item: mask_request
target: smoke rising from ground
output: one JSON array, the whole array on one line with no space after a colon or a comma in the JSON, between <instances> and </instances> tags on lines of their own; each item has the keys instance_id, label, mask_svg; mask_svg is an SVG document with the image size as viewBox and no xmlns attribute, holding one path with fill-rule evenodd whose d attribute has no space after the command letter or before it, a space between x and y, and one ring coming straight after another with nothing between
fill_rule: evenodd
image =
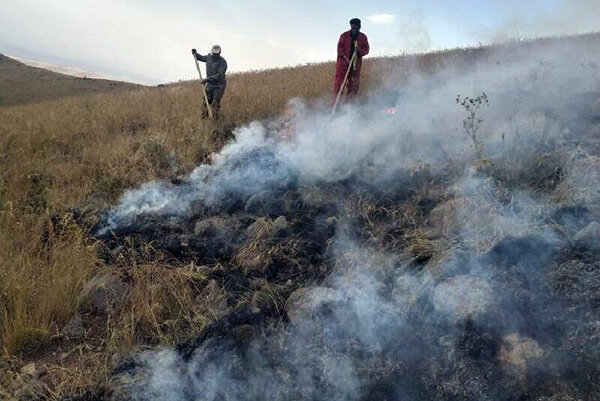
<instances>
[{"instance_id":1,"label":"smoke rising from ground","mask_svg":"<svg viewBox=\"0 0 600 401\"><path fill-rule=\"evenodd\" d=\"M168 349L141 355L140 365L148 377L129 389L136 398L147 400L325 400L510 400L528 392L544 399L562 391L547 384L564 377L569 386L590 395L594 385L582 377L586 368L594 375L595 356L585 353L595 345L591 335L574 345L567 339L579 336L579 324L592 331L600 315L587 301L568 299L553 282L563 271L556 266L571 257L573 238L589 221L581 221L569 206L585 209L586 216L598 216L597 174L591 174L598 150L587 134L594 119L592 105L600 88L594 88L593 77L580 66L600 50L597 42L543 43L537 49L508 47L493 50L482 59L452 64L426 76L411 68L407 84L399 85L393 75L363 103L346 106L330 121L327 109L310 109L296 103L295 137L290 141L277 141L278 123L253 123L236 131L235 138L209 165L200 166L180 183L150 183L127 193L105 217L98 234L134 230L143 216L183 219L201 208L206 215L234 212L255 193L293 188L302 194L315 187L339 184L361 192L383 194L392 198L418 189L417 180L425 174L433 182L446 182L450 200L429 211L426 228L438 231L435 241L436 256L417 264L407 245L383 248L364 239L367 230L357 224L344 207L336 209L336 234L327 256L335 268L324 282L307 289L289 306L288 324L266 329L245 344L228 337L208 338L187 354ZM468 114L455 100L458 94L474 98L485 91L491 102L476 113L477 135L483 147L484 160L475 160L473 144L462 126ZM395 114L386 114L385 108L395 106Z\"/></svg>"},{"instance_id":2,"label":"smoke rising from ground","mask_svg":"<svg viewBox=\"0 0 600 401\"><path fill-rule=\"evenodd\" d=\"M400 25L397 36L398 42L396 45L406 53L424 52L430 50L432 43L431 36L428 28L426 24L422 10L418 9L399 17L399 25Z\"/></svg>"},{"instance_id":3,"label":"smoke rising from ground","mask_svg":"<svg viewBox=\"0 0 600 401\"><path fill-rule=\"evenodd\" d=\"M365 104L347 106L330 122L327 110L308 110L300 104L296 105L295 136L293 143L276 141L278 126L256 122L235 131L236 140L226 146L211 165L201 165L185 178L183 184L174 185L162 182L144 184L140 189L126 192L118 206L109 212L107 228L113 229L134 216L148 212L175 215L185 213L194 201L215 204L230 196L249 195L275 185L285 186L289 180L297 179L307 185L322 181L334 182L356 173L361 179L383 181L398 170L425 164L435 169L448 160L465 162L472 159L471 144L462 127L465 114L453 101L457 94L473 96L486 91L493 102L490 107L481 109L481 135L491 159L503 150L511 157L559 140L562 134L560 125L543 111L549 109L561 114L570 109L571 95L587 92L594 81L593 72L587 73L579 64L591 60L596 52L589 48L563 48L558 47L538 55L523 53L506 57L501 51L491 56L488 62L458 67L464 72L450 67L432 76L413 75L408 85L400 87L394 84L396 77L390 76L384 89ZM396 114L386 114L384 108L395 105Z\"/></svg>"}]
</instances>

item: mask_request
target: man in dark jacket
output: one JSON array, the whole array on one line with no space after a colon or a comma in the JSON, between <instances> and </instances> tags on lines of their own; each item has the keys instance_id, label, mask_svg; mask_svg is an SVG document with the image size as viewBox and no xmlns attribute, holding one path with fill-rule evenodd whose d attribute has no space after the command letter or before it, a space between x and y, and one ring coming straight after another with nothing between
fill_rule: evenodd
<instances>
[{"instance_id":1,"label":"man in dark jacket","mask_svg":"<svg viewBox=\"0 0 600 401\"><path fill-rule=\"evenodd\" d=\"M196 49L192 49L192 53L196 58L198 60L206 63L206 72L207 76L201 83L205 85L208 101L212 109L214 117L218 119L221 100L225 92L226 84L226 78L225 74L227 70L227 62L221 55L221 47L218 45L214 45L209 55L203 56L197 53ZM204 116L208 117L208 111L205 111Z\"/></svg>"},{"instance_id":2,"label":"man in dark jacket","mask_svg":"<svg viewBox=\"0 0 600 401\"><path fill-rule=\"evenodd\" d=\"M333 92L334 100L342 87L343 82L349 67L350 67L346 84L346 94L347 98L352 98L358 93L360 82L360 75L362 64L362 58L369 53L369 43L366 35L360 32L361 26L361 21L357 17L349 21L351 29L341 34L337 48L337 57L335 77L334 82ZM356 58L351 58L356 50ZM353 64L350 66L351 60Z\"/></svg>"}]
</instances>

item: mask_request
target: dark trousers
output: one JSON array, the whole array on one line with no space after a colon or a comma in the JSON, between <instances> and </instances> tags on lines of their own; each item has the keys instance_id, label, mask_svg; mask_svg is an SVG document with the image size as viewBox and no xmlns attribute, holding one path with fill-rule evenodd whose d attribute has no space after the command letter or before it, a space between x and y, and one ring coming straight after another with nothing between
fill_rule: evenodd
<instances>
[{"instance_id":1,"label":"dark trousers","mask_svg":"<svg viewBox=\"0 0 600 401\"><path fill-rule=\"evenodd\" d=\"M206 91L208 102L212 109L213 115L214 118L218 118L220 113L220 103L223 96L225 92L226 85L210 85L210 84L206 86ZM208 110L204 109L203 116L208 118Z\"/></svg>"}]
</instances>

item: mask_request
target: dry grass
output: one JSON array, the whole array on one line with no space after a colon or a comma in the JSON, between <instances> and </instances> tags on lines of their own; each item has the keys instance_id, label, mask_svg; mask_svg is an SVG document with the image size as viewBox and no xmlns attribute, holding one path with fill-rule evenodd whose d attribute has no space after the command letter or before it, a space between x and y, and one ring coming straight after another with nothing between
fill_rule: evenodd
<instances>
[{"instance_id":1,"label":"dry grass","mask_svg":"<svg viewBox=\"0 0 600 401\"><path fill-rule=\"evenodd\" d=\"M251 237L237 252L231 261L238 266L246 273L260 273L261 275L267 272L282 261L289 262L290 265L299 265L299 259L307 240L294 236L280 235L287 230L287 223L284 218L279 218L275 220L264 218L260 218L255 221L251 227Z\"/></svg>"},{"instance_id":2,"label":"dry grass","mask_svg":"<svg viewBox=\"0 0 600 401\"><path fill-rule=\"evenodd\" d=\"M93 245L89 245L81 228L69 223L62 233L55 233L47 229L50 224L48 214L37 215L16 210L12 208L5 208L0 216L0 224L2 228L0 235L0 260L2 305L0 303L0 313L4 318L2 322L2 342L6 354L18 351L28 354L33 354L48 341L56 326L66 323L76 309L79 291L90 277L97 263Z\"/></svg>"},{"instance_id":3,"label":"dry grass","mask_svg":"<svg viewBox=\"0 0 600 401\"><path fill-rule=\"evenodd\" d=\"M121 314L115 311L115 321L109 321L108 340L110 350L120 353L125 353L138 344L151 344L172 345L194 336L199 331L218 317L225 309L225 292L212 281L208 281L204 274L190 269L167 269L159 265L148 265L144 266L135 266L127 272L132 284L132 292Z\"/></svg>"}]
</instances>

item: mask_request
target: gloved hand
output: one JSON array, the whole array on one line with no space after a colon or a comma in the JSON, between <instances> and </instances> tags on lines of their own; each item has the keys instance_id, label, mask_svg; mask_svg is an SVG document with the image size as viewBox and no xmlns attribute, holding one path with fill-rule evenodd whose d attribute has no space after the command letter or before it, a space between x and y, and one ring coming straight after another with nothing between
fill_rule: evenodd
<instances>
[{"instance_id":1,"label":"gloved hand","mask_svg":"<svg viewBox=\"0 0 600 401\"><path fill-rule=\"evenodd\" d=\"M194 48L193 50L192 48L192 54L194 54L194 56L197 52L198 51Z\"/></svg>"},{"instance_id":2,"label":"gloved hand","mask_svg":"<svg viewBox=\"0 0 600 401\"><path fill-rule=\"evenodd\" d=\"M202 84L206 84L208 82L207 79L203 79L201 82Z\"/></svg>"}]
</instances>

